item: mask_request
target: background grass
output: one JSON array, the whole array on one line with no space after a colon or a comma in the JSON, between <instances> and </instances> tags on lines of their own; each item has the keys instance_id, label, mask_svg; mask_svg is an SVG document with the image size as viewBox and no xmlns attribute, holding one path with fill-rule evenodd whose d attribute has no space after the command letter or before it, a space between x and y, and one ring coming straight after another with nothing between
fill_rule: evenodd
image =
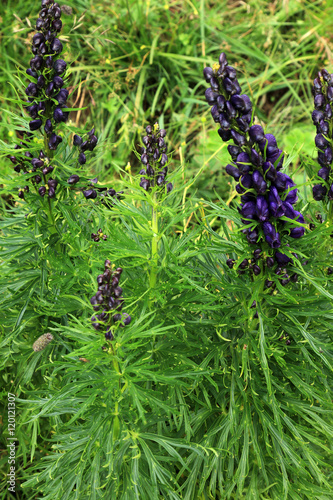
<instances>
[{"instance_id":1,"label":"background grass","mask_svg":"<svg viewBox=\"0 0 333 500\"><path fill-rule=\"evenodd\" d=\"M333 1L281 0L272 1L192 0L175 1L105 0L67 0L65 4L72 8L72 15L63 15L64 29L61 36L66 45L64 57L71 63L72 106L88 106L85 110L72 116L73 121L83 127L95 126L103 144L103 156L90 168L103 179L112 180L116 174L130 162L134 171L140 168L133 151L146 124L157 121L167 128L171 148L174 152L175 165L180 159L180 148L186 163L186 176L192 176L219 149L218 153L208 161L196 185L200 195L206 198L214 198L214 188L227 199L230 185L223 168L229 160L220 140L203 95L206 85L202 77L203 67L216 61L220 52L225 50L231 65L236 66L239 71L242 90L251 96L257 107L256 113L263 125L269 124L269 131L277 135L280 144L289 152L297 145L303 145L303 152L313 155L315 130L311 123L312 100L311 83L316 71L323 67L333 70L333 36L331 28ZM6 142L15 141L15 125L6 110L11 110L13 105L7 98L16 97L12 86L17 85L18 70L25 71L30 59L30 41L40 6L39 0L3 0L0 5L1 38L0 43L0 95L1 105L0 138ZM10 171L12 167L7 158L0 158L1 171Z\"/></svg>"}]
</instances>

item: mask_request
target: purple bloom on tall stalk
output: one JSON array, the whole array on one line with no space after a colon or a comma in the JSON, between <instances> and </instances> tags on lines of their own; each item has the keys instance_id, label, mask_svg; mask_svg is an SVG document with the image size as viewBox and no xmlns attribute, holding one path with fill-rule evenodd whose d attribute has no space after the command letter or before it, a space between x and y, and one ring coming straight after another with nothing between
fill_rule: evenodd
<instances>
[{"instance_id":1,"label":"purple bloom on tall stalk","mask_svg":"<svg viewBox=\"0 0 333 500\"><path fill-rule=\"evenodd\" d=\"M110 260L107 259L104 264L104 272L97 276L97 282L98 288L96 294L92 297L90 301L94 311L98 313L93 315L91 319L93 328L98 331L102 330L106 340L113 340L114 336L115 328L118 325L122 327L129 325L132 317L122 311L124 303L124 299L122 296L123 289L119 285L119 284L123 270L122 268L113 269Z\"/></svg>"},{"instance_id":2,"label":"purple bloom on tall stalk","mask_svg":"<svg viewBox=\"0 0 333 500\"><path fill-rule=\"evenodd\" d=\"M38 191L41 197L47 195L51 198L55 197L57 185L51 186L47 183L46 177L54 168L50 165L54 152L62 141L62 137L56 131L58 124L66 121L68 117L66 102L69 94L65 88L63 79L67 64L63 59L58 59L63 47L58 35L62 27L60 6L53 0L42 0L42 8L36 23L37 33L33 35L31 49L33 56L30 61L29 68L25 71L29 78L29 82L25 90L28 101L26 101L26 110L30 117L29 127L31 132L42 132L44 138L45 150L40 152L38 158L31 158L26 155L16 159L14 166L15 172L35 173L39 170L41 175L32 175L31 182L36 186L40 177L44 177L45 186L39 187ZM24 139L21 143L21 147L28 147L33 137L33 133L26 133Z\"/></svg>"},{"instance_id":3,"label":"purple bloom on tall stalk","mask_svg":"<svg viewBox=\"0 0 333 500\"><path fill-rule=\"evenodd\" d=\"M144 146L141 149L141 162L144 168L140 169L140 174L144 176L140 178L140 188L141 186L146 192L155 186L165 190L168 194L173 188L172 183L167 183L168 166L167 168L168 160L166 138L166 132L164 129L160 129L156 122L154 126L148 125L146 128L146 134L142 140ZM237 168L230 166L234 174L237 178Z\"/></svg>"},{"instance_id":4,"label":"purple bloom on tall stalk","mask_svg":"<svg viewBox=\"0 0 333 500\"><path fill-rule=\"evenodd\" d=\"M253 123L251 99L245 94L241 94L241 88L237 79L237 71L228 64L226 56L223 52L219 59L219 63L204 69L204 77L211 87L205 91L206 100L212 107L212 114L214 121L220 124L219 135L223 141L233 140L233 144L229 144L228 148L232 161L226 168L227 173L237 181L236 190L241 196L242 204L240 210L242 221L248 228L243 230L249 242L256 245L263 237L273 251L281 246L281 236L297 238L304 234L304 229L300 227L292 227L280 218L288 212L290 216L290 221L296 220L301 221L293 207L298 199L296 186L289 176L280 171L283 166L284 157L283 152L278 146L275 136L265 132L261 125ZM324 111L319 110L312 117L321 129L317 142L325 146L321 160L325 167L331 161L332 153L324 136L327 116ZM250 224L250 220L259 221L256 227Z\"/></svg>"},{"instance_id":5,"label":"purple bloom on tall stalk","mask_svg":"<svg viewBox=\"0 0 333 500\"><path fill-rule=\"evenodd\" d=\"M333 76L326 69L322 69L314 80L312 90L314 97L314 105L315 109L312 113L312 119L317 131L315 139L315 144L318 149L318 162L321 168L319 168L318 175L323 181L313 186L313 196L314 200L319 201L323 200L327 202L332 200L330 194L333 190L333 178L331 170L331 166L333 161L333 156L329 141L332 140L333 123L332 116L333 90Z\"/></svg>"}]
</instances>

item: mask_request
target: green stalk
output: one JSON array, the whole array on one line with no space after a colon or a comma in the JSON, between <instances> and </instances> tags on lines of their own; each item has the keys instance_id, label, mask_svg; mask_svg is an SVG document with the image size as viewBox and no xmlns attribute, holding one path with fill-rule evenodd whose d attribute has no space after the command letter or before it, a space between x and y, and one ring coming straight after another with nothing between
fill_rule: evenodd
<instances>
[{"instance_id":1,"label":"green stalk","mask_svg":"<svg viewBox=\"0 0 333 500\"><path fill-rule=\"evenodd\" d=\"M149 282L150 289L152 290L156 287L157 275L158 253L158 214L157 207L158 209L157 199L157 195L156 191L153 195L153 201L154 203L152 211L152 229L153 233L152 244L152 253L151 257L152 263L150 271ZM152 301L150 301L150 305L152 305Z\"/></svg>"}]
</instances>

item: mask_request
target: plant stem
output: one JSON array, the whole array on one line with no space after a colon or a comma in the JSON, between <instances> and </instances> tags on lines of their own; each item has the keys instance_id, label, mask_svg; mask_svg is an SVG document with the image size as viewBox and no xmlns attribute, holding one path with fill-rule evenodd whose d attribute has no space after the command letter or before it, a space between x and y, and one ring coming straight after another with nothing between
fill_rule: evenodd
<instances>
[{"instance_id":1,"label":"plant stem","mask_svg":"<svg viewBox=\"0 0 333 500\"><path fill-rule=\"evenodd\" d=\"M333 201L329 201L328 208L328 215L327 220L330 226L331 224L332 226L333 212Z\"/></svg>"},{"instance_id":2,"label":"plant stem","mask_svg":"<svg viewBox=\"0 0 333 500\"><path fill-rule=\"evenodd\" d=\"M150 288L151 290L155 288L157 279L157 275L158 253L158 214L157 207L158 209L157 200L157 196L156 191L153 195L153 201L154 203L152 211L152 229L153 233L152 244L152 253L151 257L152 263L150 271L149 282ZM152 301L150 301L150 305L152 305Z\"/></svg>"}]
</instances>

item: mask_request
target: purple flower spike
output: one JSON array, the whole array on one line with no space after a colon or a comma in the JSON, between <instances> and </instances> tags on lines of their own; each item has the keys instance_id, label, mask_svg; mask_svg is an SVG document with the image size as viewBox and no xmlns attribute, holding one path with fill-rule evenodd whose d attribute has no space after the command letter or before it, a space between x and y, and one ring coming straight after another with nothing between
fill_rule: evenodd
<instances>
[{"instance_id":1,"label":"purple flower spike","mask_svg":"<svg viewBox=\"0 0 333 500\"><path fill-rule=\"evenodd\" d=\"M256 213L258 218L261 222L265 222L269 220L269 210L267 201L265 197L261 195L260 194L257 198L256 205Z\"/></svg>"},{"instance_id":2,"label":"purple flower spike","mask_svg":"<svg viewBox=\"0 0 333 500\"><path fill-rule=\"evenodd\" d=\"M273 225L269 222L264 222L263 225L263 229L266 241L272 248L278 248L282 245L281 244L279 233L277 233Z\"/></svg>"}]
</instances>

